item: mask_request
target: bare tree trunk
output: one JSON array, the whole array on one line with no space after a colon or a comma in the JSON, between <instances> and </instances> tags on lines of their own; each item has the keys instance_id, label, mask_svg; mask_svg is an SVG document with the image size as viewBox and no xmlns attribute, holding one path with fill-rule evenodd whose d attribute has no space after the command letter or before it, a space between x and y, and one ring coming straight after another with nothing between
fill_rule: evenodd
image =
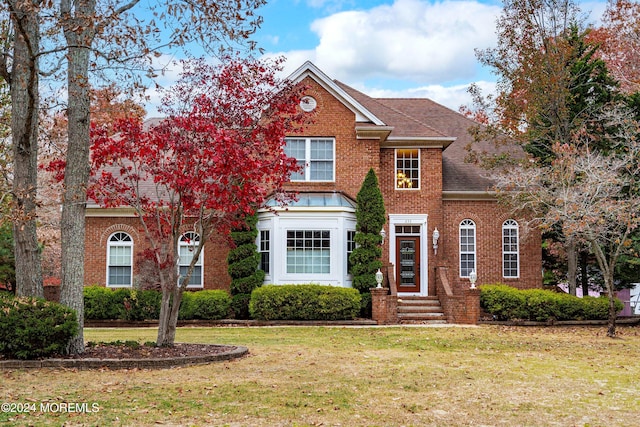
<instances>
[{"instance_id":1,"label":"bare tree trunk","mask_svg":"<svg viewBox=\"0 0 640 427\"><path fill-rule=\"evenodd\" d=\"M581 282L583 296L588 296L589 294L588 266L588 253L585 249L580 252Z\"/></svg>"},{"instance_id":2,"label":"bare tree trunk","mask_svg":"<svg viewBox=\"0 0 640 427\"><path fill-rule=\"evenodd\" d=\"M86 192L90 169L89 157L90 139L90 90L88 76L90 48L93 41L94 31L91 20L95 11L95 1L82 0L74 2L73 10L69 0L61 0L61 13L65 36L68 48L68 110L68 143L64 184L63 205L61 222L62 269L61 302L76 310L80 327L78 335L71 340L68 350L70 354L82 353L84 349L83 329L84 321L84 302L83 298L84 280L85 226Z\"/></svg>"},{"instance_id":3,"label":"bare tree trunk","mask_svg":"<svg viewBox=\"0 0 640 427\"><path fill-rule=\"evenodd\" d=\"M597 240L592 240L591 243L592 250L596 257L599 266L602 272L606 290L609 301L609 310L608 317L607 336L612 338L616 337L616 324L617 312L615 306L616 299L615 295L614 276L619 252L615 250L615 253L609 254L609 259L603 249L598 244ZM621 240L623 241L627 238L626 233Z\"/></svg>"},{"instance_id":4,"label":"bare tree trunk","mask_svg":"<svg viewBox=\"0 0 640 427\"><path fill-rule=\"evenodd\" d=\"M170 314L171 302L171 298L172 292L164 287L163 285L162 290L162 298L161 303L157 337L156 346L161 346L165 345L166 339L168 320Z\"/></svg>"},{"instance_id":5,"label":"bare tree trunk","mask_svg":"<svg viewBox=\"0 0 640 427\"><path fill-rule=\"evenodd\" d=\"M39 29L38 2L9 2L15 37L10 85L11 93L12 113L11 132L12 130L14 171L13 182L13 232L15 244L16 295L44 297L41 261L41 253L37 237L36 226L37 166L38 144L39 83L38 76Z\"/></svg>"},{"instance_id":6,"label":"bare tree trunk","mask_svg":"<svg viewBox=\"0 0 640 427\"><path fill-rule=\"evenodd\" d=\"M158 334L156 345L159 346L173 346L175 343L175 337L177 328L177 324L183 291L182 287L176 286L171 290L163 290L161 317L159 321Z\"/></svg>"},{"instance_id":7,"label":"bare tree trunk","mask_svg":"<svg viewBox=\"0 0 640 427\"><path fill-rule=\"evenodd\" d=\"M575 236L572 235L567 237L566 245L567 259L567 278L569 290L569 294L575 296L577 288L577 252L576 247Z\"/></svg>"},{"instance_id":8,"label":"bare tree trunk","mask_svg":"<svg viewBox=\"0 0 640 427\"><path fill-rule=\"evenodd\" d=\"M617 311L615 307L615 296L613 278L610 274L605 274L605 286L607 290L609 301L609 309L607 327L607 337L616 337L616 327Z\"/></svg>"}]
</instances>

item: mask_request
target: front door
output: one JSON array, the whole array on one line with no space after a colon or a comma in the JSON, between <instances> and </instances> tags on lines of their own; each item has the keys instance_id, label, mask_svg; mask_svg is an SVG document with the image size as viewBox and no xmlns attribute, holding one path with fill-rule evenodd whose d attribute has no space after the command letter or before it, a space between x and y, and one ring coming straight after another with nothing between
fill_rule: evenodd
<instances>
[{"instance_id":1,"label":"front door","mask_svg":"<svg viewBox=\"0 0 640 427\"><path fill-rule=\"evenodd\" d=\"M403 292L420 293L420 237L416 236L398 236L396 239L396 274L397 292Z\"/></svg>"}]
</instances>

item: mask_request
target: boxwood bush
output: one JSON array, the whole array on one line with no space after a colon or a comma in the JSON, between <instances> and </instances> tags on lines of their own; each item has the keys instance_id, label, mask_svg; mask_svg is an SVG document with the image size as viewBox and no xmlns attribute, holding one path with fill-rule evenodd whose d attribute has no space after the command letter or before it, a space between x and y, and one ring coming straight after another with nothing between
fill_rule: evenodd
<instances>
[{"instance_id":1,"label":"boxwood bush","mask_svg":"<svg viewBox=\"0 0 640 427\"><path fill-rule=\"evenodd\" d=\"M139 290L128 288L119 288L115 289L96 286L92 286L84 288L85 320L128 320L132 321L149 320L155 320L159 318L161 299L161 292L156 290ZM227 292L220 290L204 290L193 292L184 292L179 315L180 320L202 319L207 320L216 320L227 317L231 303L231 298Z\"/></svg>"},{"instance_id":2,"label":"boxwood bush","mask_svg":"<svg viewBox=\"0 0 640 427\"><path fill-rule=\"evenodd\" d=\"M608 318L609 300L605 297L586 297L582 298L562 293L539 289L520 290L503 284L482 285L480 300L482 308L498 320L526 320L546 322L552 320L604 320ZM620 301L616 300L616 311L622 310L623 306Z\"/></svg>"},{"instance_id":3,"label":"boxwood bush","mask_svg":"<svg viewBox=\"0 0 640 427\"><path fill-rule=\"evenodd\" d=\"M257 288L252 292L249 307L252 318L260 320L338 320L353 319L360 313L360 293L355 289L311 284L307 285L270 285Z\"/></svg>"},{"instance_id":4,"label":"boxwood bush","mask_svg":"<svg viewBox=\"0 0 640 427\"><path fill-rule=\"evenodd\" d=\"M85 318L89 320L141 320L158 319L159 313L161 296L160 292L153 290L139 290L128 288L108 288L96 286L84 287Z\"/></svg>"},{"instance_id":5,"label":"boxwood bush","mask_svg":"<svg viewBox=\"0 0 640 427\"><path fill-rule=\"evenodd\" d=\"M193 292L184 292L183 295L179 313L179 319L184 320L218 320L228 317L231 306L231 297L227 292L220 290L204 290Z\"/></svg>"},{"instance_id":6,"label":"boxwood bush","mask_svg":"<svg viewBox=\"0 0 640 427\"><path fill-rule=\"evenodd\" d=\"M0 299L0 353L10 358L25 359L35 359L65 352L68 342L78 331L76 311L57 303L38 298L24 297L2 297Z\"/></svg>"}]
</instances>

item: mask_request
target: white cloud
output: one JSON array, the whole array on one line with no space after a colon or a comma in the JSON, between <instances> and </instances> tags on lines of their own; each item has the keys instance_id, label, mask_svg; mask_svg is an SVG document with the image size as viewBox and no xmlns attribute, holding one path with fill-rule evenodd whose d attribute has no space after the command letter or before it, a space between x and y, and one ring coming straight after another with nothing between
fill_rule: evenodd
<instances>
[{"instance_id":1,"label":"white cloud","mask_svg":"<svg viewBox=\"0 0 640 427\"><path fill-rule=\"evenodd\" d=\"M341 12L313 22L311 27L321 40L315 50L316 64L330 75L345 81L353 80L354 75L359 79L390 77L428 84L472 78L477 70L474 49L487 47L495 43L495 20L500 12L500 7L469 1L446 1L435 3L416 0L396 0L393 4L379 6L369 10Z\"/></svg>"},{"instance_id":2,"label":"white cloud","mask_svg":"<svg viewBox=\"0 0 640 427\"><path fill-rule=\"evenodd\" d=\"M354 88L374 98L428 98L453 110L458 111L462 105L471 106L471 97L468 91L470 84L460 84L447 86L438 84L415 87L404 90L392 90L367 87L361 84L353 84ZM479 81L474 83L481 89L484 94L494 93L495 89L495 82L483 81Z\"/></svg>"}]
</instances>

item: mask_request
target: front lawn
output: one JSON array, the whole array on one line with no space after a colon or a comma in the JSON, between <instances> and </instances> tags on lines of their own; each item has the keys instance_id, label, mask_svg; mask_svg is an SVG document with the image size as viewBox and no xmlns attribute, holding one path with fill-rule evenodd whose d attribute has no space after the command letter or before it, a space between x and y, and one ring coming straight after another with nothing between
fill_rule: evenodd
<instances>
[{"instance_id":1,"label":"front lawn","mask_svg":"<svg viewBox=\"0 0 640 427\"><path fill-rule=\"evenodd\" d=\"M620 326L618 339L607 338L605 328L530 328L483 326L479 327L390 327L358 328L336 327L232 327L179 329L176 341L244 345L251 351L248 357L228 362L166 370L96 371L41 370L1 372L0 403L4 403L0 421L16 425L80 425L289 426L334 425L349 426L465 426L470 425L513 426L596 426L635 425L640 404L640 328ZM85 329L85 339L92 341L137 340L142 342L155 339L156 329Z\"/></svg>"}]
</instances>

